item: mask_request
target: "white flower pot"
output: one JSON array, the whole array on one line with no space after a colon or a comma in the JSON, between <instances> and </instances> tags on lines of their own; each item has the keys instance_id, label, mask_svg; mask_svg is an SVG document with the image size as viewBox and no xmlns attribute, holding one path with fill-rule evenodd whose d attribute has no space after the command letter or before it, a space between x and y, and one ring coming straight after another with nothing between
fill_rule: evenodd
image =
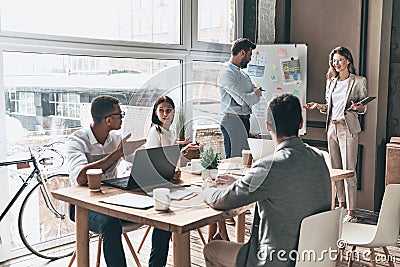
<instances>
[{"instance_id":1,"label":"white flower pot","mask_svg":"<svg viewBox=\"0 0 400 267\"><path fill-rule=\"evenodd\" d=\"M202 178L202 179L206 179L210 177L214 180L218 175L218 169L204 169L201 174Z\"/></svg>"}]
</instances>

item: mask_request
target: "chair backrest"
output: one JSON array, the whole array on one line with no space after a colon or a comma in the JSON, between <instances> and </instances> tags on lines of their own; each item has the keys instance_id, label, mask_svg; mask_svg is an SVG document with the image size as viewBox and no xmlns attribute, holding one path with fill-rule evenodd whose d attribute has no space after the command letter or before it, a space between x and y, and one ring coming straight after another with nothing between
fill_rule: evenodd
<instances>
[{"instance_id":1,"label":"chair backrest","mask_svg":"<svg viewBox=\"0 0 400 267\"><path fill-rule=\"evenodd\" d=\"M295 267L303 267L322 266L324 267L335 266L337 260L333 256L337 256L332 252L338 251L337 242L341 233L341 222L345 209L341 208L320 213L304 218L301 224L298 248L297 252L298 260Z\"/></svg>"},{"instance_id":2,"label":"chair backrest","mask_svg":"<svg viewBox=\"0 0 400 267\"><path fill-rule=\"evenodd\" d=\"M370 245L378 246L382 246L395 245L398 237L400 225L400 184L389 184L386 188L384 195L378 220L376 233L374 239Z\"/></svg>"}]
</instances>

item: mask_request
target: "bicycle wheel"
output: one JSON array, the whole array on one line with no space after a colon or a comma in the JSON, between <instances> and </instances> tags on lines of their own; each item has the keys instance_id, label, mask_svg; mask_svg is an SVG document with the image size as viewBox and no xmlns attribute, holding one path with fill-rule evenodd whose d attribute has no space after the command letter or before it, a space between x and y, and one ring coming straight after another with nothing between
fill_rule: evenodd
<instances>
[{"instance_id":1,"label":"bicycle wheel","mask_svg":"<svg viewBox=\"0 0 400 267\"><path fill-rule=\"evenodd\" d=\"M24 200L21 206L18 221L18 228L21 239L27 248L34 254L40 257L53 260L71 255L75 249L75 224L69 219L68 212L68 203L53 199L50 193L49 199L58 213L52 211L46 204L42 190L43 185L39 183L33 187ZM47 178L46 187L50 191L69 186L69 182L68 177L61 179L55 179L56 175Z\"/></svg>"}]
</instances>

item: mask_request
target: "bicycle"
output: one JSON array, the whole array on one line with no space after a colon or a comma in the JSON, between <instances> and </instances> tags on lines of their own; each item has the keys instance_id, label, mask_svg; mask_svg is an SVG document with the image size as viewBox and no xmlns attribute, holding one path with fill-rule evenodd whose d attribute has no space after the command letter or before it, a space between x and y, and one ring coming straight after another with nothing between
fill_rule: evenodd
<instances>
[{"instance_id":1,"label":"bicycle","mask_svg":"<svg viewBox=\"0 0 400 267\"><path fill-rule=\"evenodd\" d=\"M30 163L34 167L26 179L19 175L23 183L1 214L0 221L1 221L20 197L24 190L32 183L36 181L32 188L27 194L20 207L18 218L18 232L23 243L29 251L38 256L47 259L54 260L72 255L75 248L75 224L69 220L68 208L68 204L52 198L49 189L57 189L69 186L68 174L54 174L46 177L40 172L39 163L46 168L53 165L55 157L47 157L43 156L49 151L57 156L62 158L62 165L64 162L64 158L61 153L52 147L54 143L38 148L39 157L35 156L29 147L30 159L0 162L0 167L15 165L17 166L17 170L25 168L31 168ZM64 248L66 243L72 244L69 249ZM55 179L55 177L63 177L66 179Z\"/></svg>"}]
</instances>

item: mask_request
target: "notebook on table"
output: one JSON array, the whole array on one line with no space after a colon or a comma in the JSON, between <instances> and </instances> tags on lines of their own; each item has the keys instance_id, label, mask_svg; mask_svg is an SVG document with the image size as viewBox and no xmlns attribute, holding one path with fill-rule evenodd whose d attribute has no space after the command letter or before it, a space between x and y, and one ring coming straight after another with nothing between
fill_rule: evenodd
<instances>
[{"instance_id":1,"label":"notebook on table","mask_svg":"<svg viewBox=\"0 0 400 267\"><path fill-rule=\"evenodd\" d=\"M130 175L126 177L104 180L103 184L126 190L139 189L149 192L154 188L160 187L175 188L180 188L181 186L172 184L171 181L174 175L176 166L180 155L180 150L178 145L171 146L168 146L153 148L138 150L136 151L132 166Z\"/></svg>"}]
</instances>

